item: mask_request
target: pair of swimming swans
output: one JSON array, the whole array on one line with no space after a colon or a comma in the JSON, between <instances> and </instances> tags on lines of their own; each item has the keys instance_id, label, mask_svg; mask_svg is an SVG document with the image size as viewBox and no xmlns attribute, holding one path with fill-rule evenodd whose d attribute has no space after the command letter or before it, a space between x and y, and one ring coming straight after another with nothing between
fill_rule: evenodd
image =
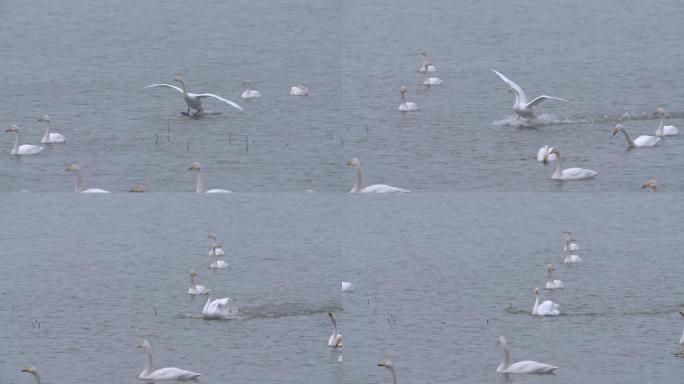
<instances>
[{"instance_id":1,"label":"pair of swimming swans","mask_svg":"<svg viewBox=\"0 0 684 384\"><path fill-rule=\"evenodd\" d=\"M223 189L211 189L204 192L203 179L203 171L202 164L198 162L193 162L188 169L190 171L197 172L196 182L196 186L195 193L231 193L231 191Z\"/></svg>"},{"instance_id":2,"label":"pair of swimming swans","mask_svg":"<svg viewBox=\"0 0 684 384\"><path fill-rule=\"evenodd\" d=\"M337 333L337 326L336 319L335 315L330 311L328 314L332 324L332 332L328 340L328 346L334 348L338 348L343 346L343 340L342 335Z\"/></svg>"},{"instance_id":3,"label":"pair of swimming swans","mask_svg":"<svg viewBox=\"0 0 684 384\"><path fill-rule=\"evenodd\" d=\"M571 264L578 263L582 261L582 259L580 256L571 253L572 249L573 249L573 242L571 241L566 241L566 245L564 246L564 250L563 263L566 264ZM580 248L577 246L574 249L576 250Z\"/></svg>"},{"instance_id":4,"label":"pair of swimming swans","mask_svg":"<svg viewBox=\"0 0 684 384\"><path fill-rule=\"evenodd\" d=\"M90 188L82 191L81 180L81 168L79 164L74 163L70 165L66 170L68 172L73 172L76 178L74 190L77 193L111 193L105 190L97 188Z\"/></svg>"},{"instance_id":5,"label":"pair of swimming swans","mask_svg":"<svg viewBox=\"0 0 684 384\"><path fill-rule=\"evenodd\" d=\"M421 65L420 72L422 73L435 72L436 70L435 66L432 63L430 59L425 51L422 51L421 54L422 58L421 59Z\"/></svg>"},{"instance_id":6,"label":"pair of swimming swans","mask_svg":"<svg viewBox=\"0 0 684 384\"><path fill-rule=\"evenodd\" d=\"M539 289L535 288L534 292L535 300L532 311L532 315L539 316L556 316L560 314L559 305L550 300L547 300L540 303L539 300Z\"/></svg>"},{"instance_id":7,"label":"pair of swimming swans","mask_svg":"<svg viewBox=\"0 0 684 384\"><path fill-rule=\"evenodd\" d=\"M223 260L219 260L218 257L224 256L225 254L220 243L218 243L216 235L212 233L208 234L208 238L212 240L212 245L209 254L212 260L209 268L214 269L223 269L228 267L229 263Z\"/></svg>"},{"instance_id":8,"label":"pair of swimming swans","mask_svg":"<svg viewBox=\"0 0 684 384\"><path fill-rule=\"evenodd\" d=\"M519 116L523 118L534 118L535 116L533 108L546 100L555 100L567 102L567 100L555 97L544 95L539 96L530 101L529 102L527 96L520 86L496 70L492 69L492 71L500 77L503 81L509 85L509 91L514 93L515 97L515 101L513 107L513 111Z\"/></svg>"},{"instance_id":9,"label":"pair of swimming swans","mask_svg":"<svg viewBox=\"0 0 684 384\"><path fill-rule=\"evenodd\" d=\"M219 100L241 111L243 110L241 106L234 102L214 94L208 93L197 94L188 92L184 83L180 76L176 76L173 80L179 83L181 87L168 84L153 84L145 87L145 88L164 87L175 89L182 94L187 106L187 115L191 117L200 117L204 112L202 105L202 99L210 97ZM195 110L195 112L191 114L191 110Z\"/></svg>"},{"instance_id":10,"label":"pair of swimming swans","mask_svg":"<svg viewBox=\"0 0 684 384\"><path fill-rule=\"evenodd\" d=\"M154 370L153 357L151 344L146 340L144 340L139 343L138 347L143 348L147 354L147 362L144 370L139 375L139 379L151 381L152 380L191 380L196 379L202 374L195 372L181 369L174 367L170 367Z\"/></svg>"},{"instance_id":11,"label":"pair of swimming swans","mask_svg":"<svg viewBox=\"0 0 684 384\"><path fill-rule=\"evenodd\" d=\"M589 169L577 168L572 168L562 169L562 163L561 158L558 147L553 146L543 157L547 160L552 155L556 155L556 164L554 172L551 177L552 179L557 180L576 180L587 179L592 178L598 174L598 172Z\"/></svg>"},{"instance_id":12,"label":"pair of swimming swans","mask_svg":"<svg viewBox=\"0 0 684 384\"><path fill-rule=\"evenodd\" d=\"M411 191L405 189L382 184L377 184L365 187L363 187L362 180L362 173L361 164L357 157L347 161L347 165L356 168L357 174L353 187L350 192L353 193L407 193Z\"/></svg>"},{"instance_id":13,"label":"pair of swimming swans","mask_svg":"<svg viewBox=\"0 0 684 384\"><path fill-rule=\"evenodd\" d=\"M40 153L44 148L44 147L36 145L27 144L19 145L19 132L17 124L13 124L4 132L11 132L15 134L15 141L11 150L9 154L16 156L21 156L36 155Z\"/></svg>"}]
</instances>

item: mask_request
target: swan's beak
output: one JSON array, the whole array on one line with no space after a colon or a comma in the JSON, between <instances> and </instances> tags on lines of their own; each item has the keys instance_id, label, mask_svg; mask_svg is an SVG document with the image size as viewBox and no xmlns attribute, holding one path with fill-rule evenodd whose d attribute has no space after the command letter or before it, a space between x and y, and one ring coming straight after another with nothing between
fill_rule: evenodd
<instances>
[{"instance_id":1,"label":"swan's beak","mask_svg":"<svg viewBox=\"0 0 684 384\"><path fill-rule=\"evenodd\" d=\"M351 160L347 161L346 165L349 166L353 165Z\"/></svg>"},{"instance_id":2,"label":"swan's beak","mask_svg":"<svg viewBox=\"0 0 684 384\"><path fill-rule=\"evenodd\" d=\"M546 153L543 158L543 162L544 164L548 163L548 153Z\"/></svg>"},{"instance_id":3,"label":"swan's beak","mask_svg":"<svg viewBox=\"0 0 684 384\"><path fill-rule=\"evenodd\" d=\"M678 313L683 317L684 317L684 310L680 310Z\"/></svg>"}]
</instances>

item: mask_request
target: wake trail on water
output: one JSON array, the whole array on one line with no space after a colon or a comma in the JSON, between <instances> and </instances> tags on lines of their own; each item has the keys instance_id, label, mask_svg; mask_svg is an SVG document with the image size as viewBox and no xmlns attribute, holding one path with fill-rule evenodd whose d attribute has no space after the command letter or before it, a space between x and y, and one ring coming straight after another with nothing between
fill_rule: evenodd
<instances>
[{"instance_id":1,"label":"wake trail on water","mask_svg":"<svg viewBox=\"0 0 684 384\"><path fill-rule=\"evenodd\" d=\"M492 121L492 126L504 126L526 128L530 128L554 125L577 124L589 124L612 123L616 123L628 121L644 121L651 120L656 121L660 118L651 113L645 112L626 112L619 116L611 116L607 115L599 116L562 118L552 114L543 114L530 119L522 118L516 115L511 115L499 120ZM684 118L684 112L670 112L666 114L666 119L677 119ZM656 122L654 129L658 126Z\"/></svg>"}]
</instances>

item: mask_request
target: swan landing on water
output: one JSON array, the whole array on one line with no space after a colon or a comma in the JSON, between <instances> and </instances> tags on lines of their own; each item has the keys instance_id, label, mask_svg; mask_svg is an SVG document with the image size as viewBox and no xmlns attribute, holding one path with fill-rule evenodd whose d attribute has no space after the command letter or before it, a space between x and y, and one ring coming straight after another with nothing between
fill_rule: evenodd
<instances>
[{"instance_id":1,"label":"swan landing on water","mask_svg":"<svg viewBox=\"0 0 684 384\"><path fill-rule=\"evenodd\" d=\"M173 367L163 368L154 370L152 351L151 344L146 340L142 340L138 346L146 351L147 355L147 362L144 370L139 374L139 379L151 381L154 380L192 380L198 378L202 374L195 372L189 371Z\"/></svg>"},{"instance_id":2,"label":"swan landing on water","mask_svg":"<svg viewBox=\"0 0 684 384\"><path fill-rule=\"evenodd\" d=\"M184 82L180 76L176 76L173 81L180 82L181 88L173 85L165 84L153 84L145 87L145 88L160 87L166 87L174 89L183 94L184 99L188 107L186 115L190 117L198 117L205 113L204 112L201 101L201 99L209 97L217 99L241 111L244 110L238 104L214 94L207 93L201 94L196 94L187 92ZM191 114L192 108L196 111Z\"/></svg>"},{"instance_id":3,"label":"swan landing on water","mask_svg":"<svg viewBox=\"0 0 684 384\"><path fill-rule=\"evenodd\" d=\"M492 71L496 74L505 82L510 86L509 90L515 94L515 101L513 107L513 111L519 116L523 118L534 118L535 116L532 108L549 99L567 102L567 100L551 96L543 95L537 97L529 102L527 96L521 87L496 70L492 69Z\"/></svg>"},{"instance_id":4,"label":"swan landing on water","mask_svg":"<svg viewBox=\"0 0 684 384\"><path fill-rule=\"evenodd\" d=\"M500 336L499 341L503 351L503 359L501 363L497 368L497 372L502 373L543 374L553 373L558 367L551 365L534 361L522 361L510 364L510 349L504 336Z\"/></svg>"}]
</instances>

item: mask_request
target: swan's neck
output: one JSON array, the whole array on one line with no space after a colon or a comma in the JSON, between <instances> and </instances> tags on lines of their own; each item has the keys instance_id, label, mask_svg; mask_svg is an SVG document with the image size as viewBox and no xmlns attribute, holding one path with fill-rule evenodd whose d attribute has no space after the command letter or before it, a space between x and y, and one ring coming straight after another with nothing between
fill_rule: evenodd
<instances>
[{"instance_id":1,"label":"swan's neck","mask_svg":"<svg viewBox=\"0 0 684 384\"><path fill-rule=\"evenodd\" d=\"M246 86L246 91L250 92L251 90L251 84L247 83Z\"/></svg>"},{"instance_id":2,"label":"swan's neck","mask_svg":"<svg viewBox=\"0 0 684 384\"><path fill-rule=\"evenodd\" d=\"M12 149L11 152L12 155L16 155L18 153L19 139L19 134L18 132L14 132L15 134L15 141Z\"/></svg>"},{"instance_id":3,"label":"swan's neck","mask_svg":"<svg viewBox=\"0 0 684 384\"><path fill-rule=\"evenodd\" d=\"M50 130L51 128L50 122L48 119L46 127L44 132L43 141L49 141Z\"/></svg>"},{"instance_id":4,"label":"swan's neck","mask_svg":"<svg viewBox=\"0 0 684 384\"><path fill-rule=\"evenodd\" d=\"M509 348L507 344L503 344L503 358L502 362L499 368L503 370L507 369L510 363L510 352Z\"/></svg>"},{"instance_id":5,"label":"swan's neck","mask_svg":"<svg viewBox=\"0 0 684 384\"><path fill-rule=\"evenodd\" d=\"M547 276L548 282L549 282L553 283L554 279L553 278L553 274L552 270L549 269L547 273L548 277Z\"/></svg>"},{"instance_id":6,"label":"swan's neck","mask_svg":"<svg viewBox=\"0 0 684 384\"><path fill-rule=\"evenodd\" d=\"M151 347L146 349L147 355L147 362L144 370L142 374L140 375L148 375L153 372L154 367L153 363L153 359Z\"/></svg>"},{"instance_id":7,"label":"swan's neck","mask_svg":"<svg viewBox=\"0 0 684 384\"><path fill-rule=\"evenodd\" d=\"M659 125L656 132L656 136L659 137L663 137L664 135L664 115L662 115L660 119Z\"/></svg>"},{"instance_id":8,"label":"swan's neck","mask_svg":"<svg viewBox=\"0 0 684 384\"><path fill-rule=\"evenodd\" d=\"M553 176L554 177L560 178L562 175L562 165L561 158L559 153L556 153L556 161L555 170Z\"/></svg>"},{"instance_id":9,"label":"swan's neck","mask_svg":"<svg viewBox=\"0 0 684 384\"><path fill-rule=\"evenodd\" d=\"M535 294L535 302L534 304L532 313L535 315L538 314L539 298L538 294Z\"/></svg>"},{"instance_id":10,"label":"swan's neck","mask_svg":"<svg viewBox=\"0 0 684 384\"><path fill-rule=\"evenodd\" d=\"M191 275L190 285L190 289L191 288L196 290L196 279L195 275Z\"/></svg>"},{"instance_id":11,"label":"swan's neck","mask_svg":"<svg viewBox=\"0 0 684 384\"><path fill-rule=\"evenodd\" d=\"M404 104L405 104L405 92L401 92L401 103Z\"/></svg>"},{"instance_id":12,"label":"swan's neck","mask_svg":"<svg viewBox=\"0 0 684 384\"><path fill-rule=\"evenodd\" d=\"M187 93L185 85L183 81L182 80L178 80L181 86L182 90L185 95L187 95Z\"/></svg>"},{"instance_id":13,"label":"swan's neck","mask_svg":"<svg viewBox=\"0 0 684 384\"><path fill-rule=\"evenodd\" d=\"M36 381L36 384L41 384L41 380L39 374L35 370L32 372L31 373L34 377Z\"/></svg>"},{"instance_id":14,"label":"swan's neck","mask_svg":"<svg viewBox=\"0 0 684 384\"><path fill-rule=\"evenodd\" d=\"M204 191L203 184L203 180L202 173L203 173L202 169L200 169L197 174L196 183L196 193L201 193Z\"/></svg>"},{"instance_id":15,"label":"swan's neck","mask_svg":"<svg viewBox=\"0 0 684 384\"><path fill-rule=\"evenodd\" d=\"M425 76L425 81L428 82L429 82L430 75L428 70L426 65Z\"/></svg>"},{"instance_id":16,"label":"swan's neck","mask_svg":"<svg viewBox=\"0 0 684 384\"><path fill-rule=\"evenodd\" d=\"M79 170L76 170L74 171L76 180L75 181L75 186L74 190L76 193L80 193L82 191L81 180L81 174Z\"/></svg>"},{"instance_id":17,"label":"swan's neck","mask_svg":"<svg viewBox=\"0 0 684 384\"><path fill-rule=\"evenodd\" d=\"M634 147L635 145L633 141L625 129L624 128L620 130L623 132L623 133L625 137L629 147Z\"/></svg>"},{"instance_id":18,"label":"swan's neck","mask_svg":"<svg viewBox=\"0 0 684 384\"><path fill-rule=\"evenodd\" d=\"M357 175L354 183L352 192L360 192L362 189L362 171L361 166L357 166Z\"/></svg>"},{"instance_id":19,"label":"swan's neck","mask_svg":"<svg viewBox=\"0 0 684 384\"><path fill-rule=\"evenodd\" d=\"M392 379L392 384L396 384L397 383L396 374L395 370L393 366L390 366L389 369Z\"/></svg>"}]
</instances>

